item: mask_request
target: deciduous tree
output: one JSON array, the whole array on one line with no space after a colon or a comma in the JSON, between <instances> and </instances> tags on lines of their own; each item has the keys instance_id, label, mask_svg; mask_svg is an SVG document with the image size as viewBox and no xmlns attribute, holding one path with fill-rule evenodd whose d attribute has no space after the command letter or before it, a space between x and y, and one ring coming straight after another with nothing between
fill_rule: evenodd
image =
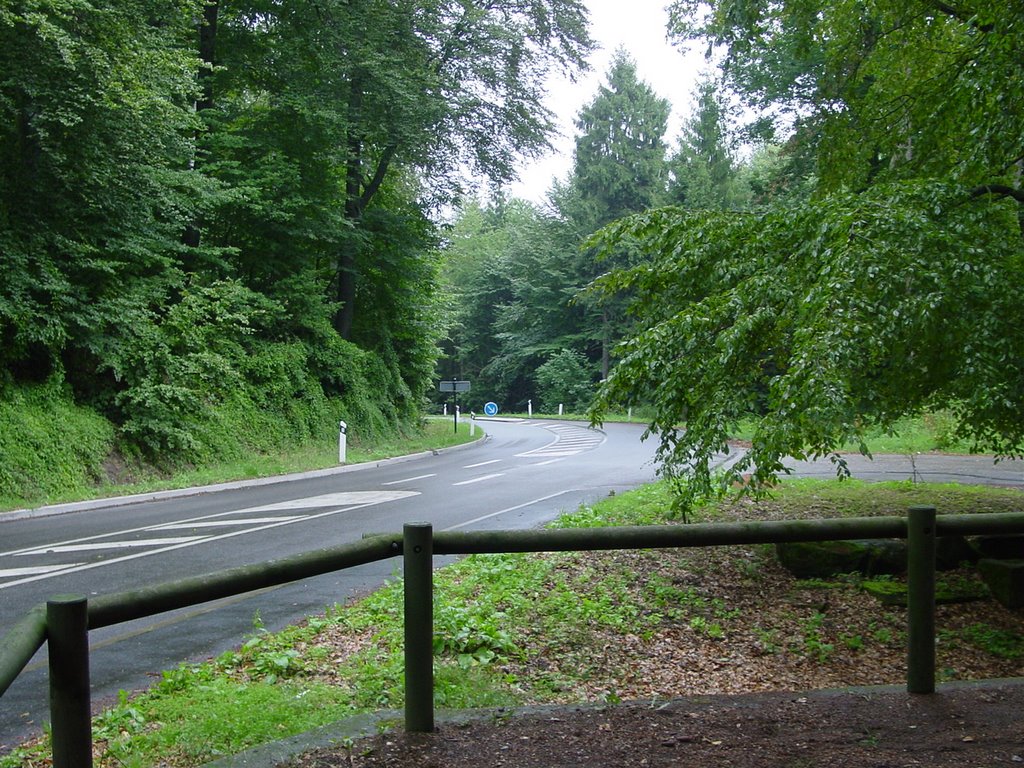
<instances>
[{"instance_id":1,"label":"deciduous tree","mask_svg":"<svg viewBox=\"0 0 1024 768\"><path fill-rule=\"evenodd\" d=\"M948 408L955 414L961 434L999 455L1019 455L1024 447L1024 318L1016 292L1024 277L1020 175L1024 152L1024 78L1019 50L1024 43L1024 12L1001 3L845 2L813 7L800 2L729 1L703 6L689 1L674 3L677 32L725 46L725 71L734 87L756 105L796 119L782 122L815 152L818 184L813 199L746 213L691 212L672 207L638 215L607 228L596 245L612 252L623 238L639 243L647 261L602 281L606 290L633 290L639 332L623 346L622 359L601 394L597 411L642 392L654 399L657 411L650 429L660 435L665 472L675 476L693 464L689 494L711 490L710 464L741 419L753 420L753 448L723 476L726 484L750 472L756 488L783 470L784 457L831 455L843 472L840 448L851 441L867 451L866 432L927 408Z\"/></svg>"}]
</instances>

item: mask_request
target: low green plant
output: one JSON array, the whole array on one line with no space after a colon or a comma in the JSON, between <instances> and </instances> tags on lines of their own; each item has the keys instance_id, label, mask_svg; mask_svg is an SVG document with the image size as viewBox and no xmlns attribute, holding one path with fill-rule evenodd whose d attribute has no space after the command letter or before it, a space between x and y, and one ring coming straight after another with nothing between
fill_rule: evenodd
<instances>
[{"instance_id":1,"label":"low green plant","mask_svg":"<svg viewBox=\"0 0 1024 768\"><path fill-rule=\"evenodd\" d=\"M883 626L878 626L875 622L871 622L869 625L871 639L878 643L888 645L896 641L900 640L899 634L889 627Z\"/></svg>"},{"instance_id":2,"label":"low green plant","mask_svg":"<svg viewBox=\"0 0 1024 768\"><path fill-rule=\"evenodd\" d=\"M578 509L561 515L553 525L562 528L583 528L634 525L652 525L665 523L668 518L667 511L671 509L673 497L669 487L664 481L643 486L627 494L619 494L602 499L598 509L593 505L581 505Z\"/></svg>"},{"instance_id":3,"label":"low green plant","mask_svg":"<svg viewBox=\"0 0 1024 768\"><path fill-rule=\"evenodd\" d=\"M985 652L997 657L1009 659L1019 659L1024 658L1024 635L1016 632L979 622L966 627L963 633L966 640Z\"/></svg>"},{"instance_id":4,"label":"low green plant","mask_svg":"<svg viewBox=\"0 0 1024 768\"><path fill-rule=\"evenodd\" d=\"M130 473L134 481L115 485L97 478L103 471L100 466L112 443L103 443L97 453L95 469L61 483L35 487L34 491L25 490L11 495L0 493L0 510L16 508L31 503L51 503L206 485L256 477L264 477L338 466L337 431L327 439L279 447L273 452L249 454L242 458L222 458L210 464L181 468L169 475L139 463L131 464ZM462 444L473 440L465 427L455 434L449 422L427 419L414 428L406 428L378 439L354 434L348 445L347 464L354 464ZM0 458L5 458L4 439L14 433L6 433L0 428ZM6 465L0 461L0 473L17 471L17 461ZM110 433L112 442L113 429L103 420ZM46 482L58 479L58 473Z\"/></svg>"},{"instance_id":5,"label":"low green plant","mask_svg":"<svg viewBox=\"0 0 1024 768\"><path fill-rule=\"evenodd\" d=\"M723 639L725 636L725 632L721 625L716 622L709 622L704 616L695 616L690 619L689 627L699 634L703 634L712 639Z\"/></svg>"},{"instance_id":6,"label":"low green plant","mask_svg":"<svg viewBox=\"0 0 1024 768\"><path fill-rule=\"evenodd\" d=\"M839 639L849 650L856 651L863 650L865 643L863 637L857 634L840 633Z\"/></svg>"},{"instance_id":7,"label":"low green plant","mask_svg":"<svg viewBox=\"0 0 1024 768\"><path fill-rule=\"evenodd\" d=\"M863 578L860 574L854 574L838 574L828 579L816 578L799 579L795 582L795 586L800 589L825 590L830 590L843 589L860 584Z\"/></svg>"},{"instance_id":8,"label":"low green plant","mask_svg":"<svg viewBox=\"0 0 1024 768\"><path fill-rule=\"evenodd\" d=\"M778 639L778 631L775 629L768 629L755 625L752 630L757 638L758 644L763 652L770 654L777 653L781 648Z\"/></svg>"},{"instance_id":9,"label":"low green plant","mask_svg":"<svg viewBox=\"0 0 1024 768\"><path fill-rule=\"evenodd\" d=\"M490 664L518 651L509 631L504 625L507 618L504 612L481 612L478 604L462 605L446 600L435 604L434 619L435 632L433 648L435 656L450 655L456 659L459 666L464 669L476 665Z\"/></svg>"},{"instance_id":10,"label":"low green plant","mask_svg":"<svg viewBox=\"0 0 1024 768\"><path fill-rule=\"evenodd\" d=\"M147 719L138 705L130 700L126 691L120 690L118 696L118 704L102 713L94 719L92 728L93 738L110 743L128 741L136 734L140 733L147 725Z\"/></svg>"},{"instance_id":11,"label":"low green plant","mask_svg":"<svg viewBox=\"0 0 1024 768\"><path fill-rule=\"evenodd\" d=\"M820 663L826 662L834 653L835 647L824 639L823 627L826 617L824 613L817 611L810 616L804 618L799 621L802 633L802 647L797 647L793 650L805 653L813 657Z\"/></svg>"}]
</instances>

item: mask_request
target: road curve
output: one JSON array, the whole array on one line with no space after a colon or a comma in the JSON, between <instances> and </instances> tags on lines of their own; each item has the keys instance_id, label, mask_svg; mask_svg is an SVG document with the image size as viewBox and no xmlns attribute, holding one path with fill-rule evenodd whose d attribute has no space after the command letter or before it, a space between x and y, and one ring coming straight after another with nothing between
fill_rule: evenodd
<instances>
[{"instance_id":1,"label":"road curve","mask_svg":"<svg viewBox=\"0 0 1024 768\"><path fill-rule=\"evenodd\" d=\"M34 511L0 518L0 627L7 627L31 607L56 594L108 594L358 540L365 533L400 531L406 521L429 521L438 529L528 528L546 523L563 511L653 480L653 445L641 442L642 425L611 424L597 431L579 423L523 420L480 423L488 436L467 449L430 452L410 461L382 461L372 466L182 492ZM156 674L183 661L208 658L241 643L256 617L271 630L377 587L401 565L389 560L89 633L93 698L101 704L121 690L146 686ZM0 700L0 754L36 731L46 718L45 649Z\"/></svg>"}]
</instances>

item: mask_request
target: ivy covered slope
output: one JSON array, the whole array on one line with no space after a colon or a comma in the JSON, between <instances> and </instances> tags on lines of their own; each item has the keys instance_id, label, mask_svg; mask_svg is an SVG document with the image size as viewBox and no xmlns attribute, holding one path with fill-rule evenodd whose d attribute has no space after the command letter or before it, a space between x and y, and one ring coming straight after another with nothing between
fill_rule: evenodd
<instances>
[{"instance_id":1,"label":"ivy covered slope","mask_svg":"<svg viewBox=\"0 0 1024 768\"><path fill-rule=\"evenodd\" d=\"M542 76L550 69L577 71L590 48L583 6L574 0L536 0L483 7L450 0L421 3L335 0L290 2L171 0L17 0L0 5L0 456L0 495L44 495L64 475L98 474L111 451L161 466L194 463L326 437L343 417L366 435L414 423L433 374L438 337L447 325L445 303L436 291L437 235L429 213L460 194L467 167L477 179L508 180L515 153L536 153L546 145L550 116L540 106ZM59 450L61 470L43 458Z\"/></svg>"},{"instance_id":2,"label":"ivy covered slope","mask_svg":"<svg viewBox=\"0 0 1024 768\"><path fill-rule=\"evenodd\" d=\"M622 360L603 388L596 412L651 392L667 472L695 456L701 492L712 482L706 466L741 419L754 419L753 448L724 481L752 472L755 485L772 480L783 456L825 455L907 415L944 407L955 415L959 433L979 448L1003 455L1020 455L1024 446L1024 310L1018 296L1024 277L1024 74L1019 53L1024 43L1024 13L1003 3L843 2L824 5L756 0L702 3L679 0L672 4L673 33L679 40L702 40L721 48L726 82L761 119L756 127L783 137L793 180L814 190L807 199L782 200L745 212L660 208L611 225L595 241L595 246L612 253L628 244L645 254L642 262L602 279L606 292L629 292L637 330L621 347Z\"/></svg>"}]
</instances>

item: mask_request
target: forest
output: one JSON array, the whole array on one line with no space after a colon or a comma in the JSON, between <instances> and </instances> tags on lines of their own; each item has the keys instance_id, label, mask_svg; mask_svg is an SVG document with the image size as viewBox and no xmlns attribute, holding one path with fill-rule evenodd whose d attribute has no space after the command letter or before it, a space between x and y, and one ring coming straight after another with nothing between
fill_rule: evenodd
<instances>
[{"instance_id":1,"label":"forest","mask_svg":"<svg viewBox=\"0 0 1024 768\"><path fill-rule=\"evenodd\" d=\"M338 419L348 419L365 435L415 427L425 405L451 303L435 288L442 262L436 211L454 205L474 185L507 183L517 158L545 148L551 119L541 103L546 72L579 70L591 46L582 4L573 0L491 3L362 0L112 0L3 0L0 11L0 494L18 496L84 471L100 476L111 453L129 462L176 466L336 436Z\"/></svg>"},{"instance_id":2,"label":"forest","mask_svg":"<svg viewBox=\"0 0 1024 768\"><path fill-rule=\"evenodd\" d=\"M909 414L944 408L962 436L999 455L1019 455L1024 441L1024 311L1018 297L1024 269L1024 5L992 0L807 4L761 0L670 3L667 35L676 45L706 47L711 62L680 135L667 136L669 104L641 80L627 50L617 52L599 90L578 114L571 174L554 182L544 206L504 195L519 159L543 153L554 125L543 99L548 74L582 72L592 48L585 4L576 0L306 0L235 2L224 0L3 0L0 17L0 494L27 494L67 473L102 475L111 455L157 465L190 463L332 437L341 417L367 434L414 428L442 378L460 377L507 410L569 408L599 420L620 408L639 408L649 419L669 478L694 464L696 490L711 488L706 463L742 421L753 426L753 449L733 471L770 483L784 456L827 455Z\"/></svg>"}]
</instances>

